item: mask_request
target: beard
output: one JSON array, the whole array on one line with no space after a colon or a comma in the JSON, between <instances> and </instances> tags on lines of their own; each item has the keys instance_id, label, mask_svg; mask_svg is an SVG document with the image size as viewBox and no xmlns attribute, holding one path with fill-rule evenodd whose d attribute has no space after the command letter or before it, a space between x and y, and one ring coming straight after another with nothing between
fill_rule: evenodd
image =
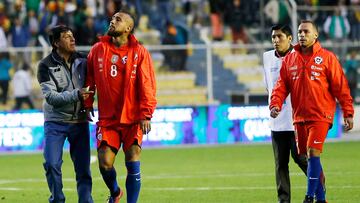
<instances>
[{"instance_id":1,"label":"beard","mask_svg":"<svg viewBox=\"0 0 360 203\"><path fill-rule=\"evenodd\" d=\"M107 35L113 37L118 37L122 35L122 32L115 31L111 30L108 30Z\"/></svg>"},{"instance_id":2,"label":"beard","mask_svg":"<svg viewBox=\"0 0 360 203\"><path fill-rule=\"evenodd\" d=\"M307 41L301 41L303 42L299 42L300 47L304 48L307 47Z\"/></svg>"}]
</instances>

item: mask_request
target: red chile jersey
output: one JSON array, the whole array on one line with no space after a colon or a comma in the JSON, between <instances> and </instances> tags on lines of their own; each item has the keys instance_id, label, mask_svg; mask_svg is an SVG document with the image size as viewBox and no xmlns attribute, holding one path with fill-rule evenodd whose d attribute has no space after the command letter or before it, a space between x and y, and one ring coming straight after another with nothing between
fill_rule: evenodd
<instances>
[{"instance_id":1,"label":"red chile jersey","mask_svg":"<svg viewBox=\"0 0 360 203\"><path fill-rule=\"evenodd\" d=\"M89 86L91 91L97 90L99 117L99 126L105 126L121 124L129 124L136 123L140 120L150 119L156 107L156 89L155 76L151 58L149 52L141 45L138 42L133 35L129 35L129 44L117 48L111 41L111 37L107 36L101 37L99 42L92 47L88 56L88 70L86 80L85 87ZM94 93L85 101L85 108L91 108L94 100Z\"/></svg>"}]
</instances>

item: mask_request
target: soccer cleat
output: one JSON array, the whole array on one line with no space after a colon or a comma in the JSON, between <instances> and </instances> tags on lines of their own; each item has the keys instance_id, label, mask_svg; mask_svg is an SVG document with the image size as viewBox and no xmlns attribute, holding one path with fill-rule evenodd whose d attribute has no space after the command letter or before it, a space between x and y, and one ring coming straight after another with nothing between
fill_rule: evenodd
<instances>
[{"instance_id":1,"label":"soccer cleat","mask_svg":"<svg viewBox=\"0 0 360 203\"><path fill-rule=\"evenodd\" d=\"M109 196L108 201L107 199L107 203L119 203L119 202L123 195L123 190L122 192L121 188L119 194L115 197Z\"/></svg>"},{"instance_id":2,"label":"soccer cleat","mask_svg":"<svg viewBox=\"0 0 360 203\"><path fill-rule=\"evenodd\" d=\"M325 200L318 200L314 203L329 203Z\"/></svg>"},{"instance_id":3,"label":"soccer cleat","mask_svg":"<svg viewBox=\"0 0 360 203\"><path fill-rule=\"evenodd\" d=\"M303 203L313 203L314 199L313 197L306 195L304 200Z\"/></svg>"}]
</instances>

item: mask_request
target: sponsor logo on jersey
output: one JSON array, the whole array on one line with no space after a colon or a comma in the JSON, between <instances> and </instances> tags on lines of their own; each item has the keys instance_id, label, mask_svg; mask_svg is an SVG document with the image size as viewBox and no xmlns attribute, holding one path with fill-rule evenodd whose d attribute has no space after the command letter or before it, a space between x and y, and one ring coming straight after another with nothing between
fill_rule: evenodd
<instances>
[{"instance_id":1,"label":"sponsor logo on jersey","mask_svg":"<svg viewBox=\"0 0 360 203\"><path fill-rule=\"evenodd\" d=\"M289 68L290 72L292 70L297 70L297 66L293 66Z\"/></svg>"},{"instance_id":2,"label":"sponsor logo on jersey","mask_svg":"<svg viewBox=\"0 0 360 203\"><path fill-rule=\"evenodd\" d=\"M322 67L318 67L313 65L311 65L311 69L314 70L318 70L322 71L324 69Z\"/></svg>"},{"instance_id":3,"label":"sponsor logo on jersey","mask_svg":"<svg viewBox=\"0 0 360 203\"><path fill-rule=\"evenodd\" d=\"M317 57L316 56L314 60L316 64L321 64L323 60L323 58L318 56Z\"/></svg>"},{"instance_id":4,"label":"sponsor logo on jersey","mask_svg":"<svg viewBox=\"0 0 360 203\"><path fill-rule=\"evenodd\" d=\"M312 70L311 75L316 76L320 76L320 73L315 71L313 71Z\"/></svg>"},{"instance_id":5,"label":"sponsor logo on jersey","mask_svg":"<svg viewBox=\"0 0 360 203\"><path fill-rule=\"evenodd\" d=\"M111 60L112 63L114 64L118 61L119 57L118 55L112 55Z\"/></svg>"}]
</instances>

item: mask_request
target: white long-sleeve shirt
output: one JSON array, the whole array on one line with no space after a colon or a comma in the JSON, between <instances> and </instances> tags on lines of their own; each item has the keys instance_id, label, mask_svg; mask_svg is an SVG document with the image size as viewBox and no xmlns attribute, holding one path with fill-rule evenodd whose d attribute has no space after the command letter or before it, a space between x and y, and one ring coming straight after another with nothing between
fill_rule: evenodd
<instances>
[{"instance_id":1,"label":"white long-sleeve shirt","mask_svg":"<svg viewBox=\"0 0 360 203\"><path fill-rule=\"evenodd\" d=\"M27 71L22 70L18 70L14 75L13 80L13 86L14 92L13 90L14 96L15 97L23 97L30 96L32 88L32 83L30 73Z\"/></svg>"},{"instance_id":2,"label":"white long-sleeve shirt","mask_svg":"<svg viewBox=\"0 0 360 203\"><path fill-rule=\"evenodd\" d=\"M263 54L263 61L264 79L268 92L269 97L268 101L270 104L271 94L273 89L279 76L283 57L277 57L275 54L275 50L270 50L272 51L268 51ZM292 112L292 108L290 98L290 94L286 99L281 111L277 118L270 118L270 129L273 131L293 131L294 129L293 125Z\"/></svg>"}]
</instances>

